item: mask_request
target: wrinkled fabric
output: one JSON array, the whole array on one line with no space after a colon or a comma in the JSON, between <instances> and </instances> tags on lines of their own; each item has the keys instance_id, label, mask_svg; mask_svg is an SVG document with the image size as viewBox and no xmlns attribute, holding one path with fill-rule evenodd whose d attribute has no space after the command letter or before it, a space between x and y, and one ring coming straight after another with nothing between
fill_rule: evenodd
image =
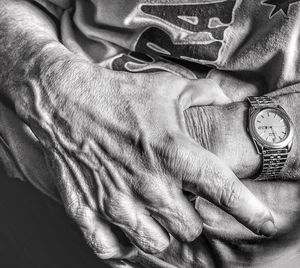
<instances>
[{"instance_id":1,"label":"wrinkled fabric","mask_svg":"<svg viewBox=\"0 0 300 268\"><path fill-rule=\"evenodd\" d=\"M250 95L260 95L299 82L300 72L299 46L300 42L300 1L220 0L97 0L57 1L36 0L60 21L61 42L72 51L85 57L100 66L111 69L132 72L166 71L192 79L208 77L217 81L226 94L234 100L241 100ZM296 182L282 181L254 181L248 180L244 182L250 190L272 210L278 229L278 235L272 239L260 237L249 231L229 215L205 200L198 197L196 207L205 223L203 234L195 241L189 244L181 243L173 239L171 247L158 256L141 255L135 265L149 267L293 267L300 267L300 184ZM59 200L52 177L51 171L47 168L40 145L28 128L7 108L0 103L0 157L5 164L9 175L28 181L47 195Z\"/></svg>"}]
</instances>

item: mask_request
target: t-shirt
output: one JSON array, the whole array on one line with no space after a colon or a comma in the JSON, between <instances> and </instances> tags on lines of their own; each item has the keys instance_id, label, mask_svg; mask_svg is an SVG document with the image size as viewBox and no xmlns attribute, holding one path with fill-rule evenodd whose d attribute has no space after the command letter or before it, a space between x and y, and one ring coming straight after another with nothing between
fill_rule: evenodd
<instances>
[{"instance_id":1,"label":"t-shirt","mask_svg":"<svg viewBox=\"0 0 300 268\"><path fill-rule=\"evenodd\" d=\"M171 72L190 79L213 78L232 100L240 100L249 95L263 94L299 82L300 74L300 0L226 0L77 0L71 1L47 0L36 0L37 6L46 10L49 14L60 26L61 42L69 49L106 68L131 72L153 72L161 70ZM272 210L279 232L274 239L263 238L254 234L241 225L232 217L204 199L197 198L196 207L204 222L204 232L194 243L181 243L173 239L170 248L158 256L144 257L148 267L300 267L300 186L299 182L277 181L254 182L249 180L244 182L249 189ZM44 193L59 200L53 181L51 172L48 168L42 155L42 149L27 126L0 103L0 156L10 175L30 182Z\"/></svg>"}]
</instances>

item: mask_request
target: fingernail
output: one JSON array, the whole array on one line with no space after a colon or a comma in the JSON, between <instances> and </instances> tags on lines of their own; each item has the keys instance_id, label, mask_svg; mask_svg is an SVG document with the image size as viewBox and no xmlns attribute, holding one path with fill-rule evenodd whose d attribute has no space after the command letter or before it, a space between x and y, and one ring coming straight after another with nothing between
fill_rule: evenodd
<instances>
[{"instance_id":1,"label":"fingernail","mask_svg":"<svg viewBox=\"0 0 300 268\"><path fill-rule=\"evenodd\" d=\"M259 234L262 235L266 236L267 237L271 237L275 235L277 231L277 229L272 221L268 221L264 223L261 228Z\"/></svg>"}]
</instances>

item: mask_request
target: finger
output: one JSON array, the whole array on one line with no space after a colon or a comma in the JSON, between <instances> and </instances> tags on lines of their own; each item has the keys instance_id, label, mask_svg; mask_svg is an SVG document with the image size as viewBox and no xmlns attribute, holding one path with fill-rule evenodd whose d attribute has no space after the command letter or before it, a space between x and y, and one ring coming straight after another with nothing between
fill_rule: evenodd
<instances>
[{"instance_id":1,"label":"finger","mask_svg":"<svg viewBox=\"0 0 300 268\"><path fill-rule=\"evenodd\" d=\"M129 198L119 196L114 198L105 199L100 203L104 204L104 207L100 209L103 215L105 215L109 222L112 222L121 229L133 244L144 251L151 254L155 254L160 252L167 248L169 244L169 236L167 232L163 229L139 203L133 201Z\"/></svg>"},{"instance_id":2,"label":"finger","mask_svg":"<svg viewBox=\"0 0 300 268\"><path fill-rule=\"evenodd\" d=\"M125 260L109 260L105 261L105 264L109 265L109 267L114 268L141 268L140 263L137 261L136 260L136 258L129 261ZM137 262L137 264L135 264L132 262ZM99 268L101 268L100 265Z\"/></svg>"},{"instance_id":3,"label":"finger","mask_svg":"<svg viewBox=\"0 0 300 268\"><path fill-rule=\"evenodd\" d=\"M131 258L137 255L137 250L134 246L129 244L125 245L121 244L120 237L117 237L111 224L108 223L104 220L98 217L96 213L92 211L87 208L83 208L74 218L77 223L82 231L86 240L88 244L93 250L98 257L103 260L114 259L124 259Z\"/></svg>"},{"instance_id":4,"label":"finger","mask_svg":"<svg viewBox=\"0 0 300 268\"><path fill-rule=\"evenodd\" d=\"M70 194L69 192L65 199L65 206L66 210L70 217L74 220L81 230L83 234L88 245L92 248L94 252L99 258L103 260L112 259L118 259L131 258L137 254L137 249L132 245L121 240L120 234L116 235L112 225L103 219L98 216L98 213L92 210L84 204L83 200L80 196L76 194Z\"/></svg>"},{"instance_id":5,"label":"finger","mask_svg":"<svg viewBox=\"0 0 300 268\"><path fill-rule=\"evenodd\" d=\"M177 168L182 169L184 165L184 173L178 169L177 172L181 172L183 181L183 186L184 190L188 190L209 200L226 211L255 233L267 236L271 236L276 232L276 228L274 224L274 220L269 209L250 192L226 165L221 160L192 141L189 142L185 140L181 154L182 158L183 166Z\"/></svg>"},{"instance_id":6,"label":"finger","mask_svg":"<svg viewBox=\"0 0 300 268\"><path fill-rule=\"evenodd\" d=\"M99 258L105 260L113 258L114 259L118 259L131 258L137 254L137 249L132 245L121 240L121 234L116 235L112 225L103 219L99 217L97 212L89 208L85 203L82 195L79 191L76 185L64 168L60 174L65 177L65 178L57 183L66 212L75 222L81 230L88 244Z\"/></svg>"},{"instance_id":7,"label":"finger","mask_svg":"<svg viewBox=\"0 0 300 268\"><path fill-rule=\"evenodd\" d=\"M197 80L190 80L187 84L182 92L179 97L179 103L183 110L193 106L210 105L222 105L227 104L232 102L232 100L228 98L220 87L216 82L211 79L199 79Z\"/></svg>"},{"instance_id":8,"label":"finger","mask_svg":"<svg viewBox=\"0 0 300 268\"><path fill-rule=\"evenodd\" d=\"M187 199L180 188L173 184L173 182L165 183L167 180L159 180L156 188L153 182L147 188L148 193L140 193L143 197L148 211L150 211L152 217L164 227L172 236L181 241L186 242L190 242L196 239L201 234L203 227L202 220L192 204Z\"/></svg>"},{"instance_id":9,"label":"finger","mask_svg":"<svg viewBox=\"0 0 300 268\"><path fill-rule=\"evenodd\" d=\"M143 267L158 267L171 268L175 268L179 266L175 266L169 263L169 261L167 262L162 258L157 256L153 256L140 251L137 257L133 262L139 265L138 267L142 267L140 266L143 265Z\"/></svg>"}]
</instances>

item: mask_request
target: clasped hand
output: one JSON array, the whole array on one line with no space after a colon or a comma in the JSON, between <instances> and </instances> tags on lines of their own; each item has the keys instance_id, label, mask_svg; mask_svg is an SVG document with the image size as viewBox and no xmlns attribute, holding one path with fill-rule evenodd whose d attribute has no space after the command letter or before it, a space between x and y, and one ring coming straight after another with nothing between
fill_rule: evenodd
<instances>
[{"instance_id":1,"label":"clasped hand","mask_svg":"<svg viewBox=\"0 0 300 268\"><path fill-rule=\"evenodd\" d=\"M197 144L187 133L183 113L186 108L192 105L223 104L228 102L227 98L213 81L207 79L189 80L166 73L144 74L133 74L106 70L87 62L58 61L48 69L42 82L31 81L26 90L31 90L32 95L23 98L24 102L17 110L23 117L43 146L48 165L55 174L57 186L67 212L80 227L87 241L101 259L120 258L128 258L135 255L138 248L148 253L157 253L169 246L169 234L181 241L192 241L201 234L202 220L182 191L188 191L205 198L222 208L255 233L259 234L270 235L270 231L262 226L273 220L270 211L257 199L249 191L226 165L214 155ZM130 242L126 245L120 241L114 227L120 228Z\"/></svg>"}]
</instances>

